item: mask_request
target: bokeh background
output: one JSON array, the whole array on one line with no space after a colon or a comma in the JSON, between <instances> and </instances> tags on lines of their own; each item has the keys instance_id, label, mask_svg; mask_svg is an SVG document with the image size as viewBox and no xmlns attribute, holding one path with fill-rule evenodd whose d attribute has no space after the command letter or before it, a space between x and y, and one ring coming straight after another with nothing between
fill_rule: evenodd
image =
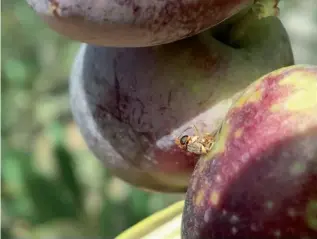
<instances>
[{"instance_id":1,"label":"bokeh background","mask_svg":"<svg viewBox=\"0 0 317 239\"><path fill-rule=\"evenodd\" d=\"M73 59L80 44L59 35L48 28L22 0L2 0L1 24L2 42L1 80L2 86L2 101L1 156L2 160L1 177L1 217L2 221L1 234L4 238L45 238L56 239L69 237L76 238L113 238L120 232L153 213L182 198L184 195L152 193L144 192L130 186L107 172L88 150L72 118L69 107L68 90L68 77ZM291 38L296 63L317 64L317 19L316 0L297 1L293 0L282 0L280 4L281 18Z\"/></svg>"}]
</instances>

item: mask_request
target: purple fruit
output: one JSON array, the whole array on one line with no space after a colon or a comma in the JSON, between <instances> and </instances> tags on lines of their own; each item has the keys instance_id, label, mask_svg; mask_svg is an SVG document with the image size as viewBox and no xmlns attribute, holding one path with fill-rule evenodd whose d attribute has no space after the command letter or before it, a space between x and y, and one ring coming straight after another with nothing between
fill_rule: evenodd
<instances>
[{"instance_id":1,"label":"purple fruit","mask_svg":"<svg viewBox=\"0 0 317 239\"><path fill-rule=\"evenodd\" d=\"M200 159L195 169L187 192L182 222L182 239L217 239L221 238L236 239L247 239L251 238L264 239L317 239L317 66L296 65L271 72L249 86L228 112L213 148L209 154Z\"/></svg>"},{"instance_id":2,"label":"purple fruit","mask_svg":"<svg viewBox=\"0 0 317 239\"><path fill-rule=\"evenodd\" d=\"M246 8L250 7L254 4L254 0L163 0L59 0L26 0L29 4L51 28L63 35L67 36L75 40L97 45L108 46L133 47L158 45L171 42L192 36L217 24ZM270 12L275 13L277 0L257 0L259 6L261 6L265 12Z\"/></svg>"},{"instance_id":3,"label":"purple fruit","mask_svg":"<svg viewBox=\"0 0 317 239\"><path fill-rule=\"evenodd\" d=\"M254 22L245 38L245 47L236 49L222 43L212 37L208 31L191 38L165 45L143 48L109 48L92 46L83 44L73 66L70 85L71 105L74 117L90 149L108 168L118 176L134 185L153 190L178 192L186 190L189 179L199 155L191 154L179 148L175 143L175 139L184 134L193 135L193 130L183 131L194 124L201 133L212 133L217 130L231 104L234 95L260 76L277 68L294 63L287 34L280 21L274 16Z\"/></svg>"}]
</instances>

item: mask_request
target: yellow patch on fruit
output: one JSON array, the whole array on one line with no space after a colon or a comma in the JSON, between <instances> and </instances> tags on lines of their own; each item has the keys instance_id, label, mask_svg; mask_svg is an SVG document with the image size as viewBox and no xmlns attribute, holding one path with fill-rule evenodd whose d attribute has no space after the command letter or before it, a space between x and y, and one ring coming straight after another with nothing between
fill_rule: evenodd
<instances>
[{"instance_id":1,"label":"yellow patch on fruit","mask_svg":"<svg viewBox=\"0 0 317 239\"><path fill-rule=\"evenodd\" d=\"M291 85L298 89L307 88L313 83L316 83L316 76L312 72L302 71L295 71L297 72L292 72L287 75L282 79L280 80L279 85Z\"/></svg>"},{"instance_id":2,"label":"yellow patch on fruit","mask_svg":"<svg viewBox=\"0 0 317 239\"><path fill-rule=\"evenodd\" d=\"M286 109L290 111L305 111L313 109L313 108L317 108L317 90L311 90L308 92L299 92L290 97L285 104L286 105Z\"/></svg>"},{"instance_id":3,"label":"yellow patch on fruit","mask_svg":"<svg viewBox=\"0 0 317 239\"><path fill-rule=\"evenodd\" d=\"M273 104L270 108L271 112L289 111L287 112L296 111L300 111L313 112L312 109L317 108L317 79L314 73L302 71L295 71L290 73L283 78L279 81L279 85L284 86L289 86L291 90L285 101L281 104L282 103Z\"/></svg>"},{"instance_id":4,"label":"yellow patch on fruit","mask_svg":"<svg viewBox=\"0 0 317 239\"><path fill-rule=\"evenodd\" d=\"M317 201L316 199L308 202L306 209L306 222L309 228L311 228L313 230L317 231Z\"/></svg>"},{"instance_id":5,"label":"yellow patch on fruit","mask_svg":"<svg viewBox=\"0 0 317 239\"><path fill-rule=\"evenodd\" d=\"M198 206L202 203L204 196L204 192L201 188L201 190L199 190L195 198L194 204L197 206Z\"/></svg>"},{"instance_id":6,"label":"yellow patch on fruit","mask_svg":"<svg viewBox=\"0 0 317 239\"><path fill-rule=\"evenodd\" d=\"M215 206L217 206L220 200L220 193L216 191L213 191L210 195L210 203Z\"/></svg>"},{"instance_id":7,"label":"yellow patch on fruit","mask_svg":"<svg viewBox=\"0 0 317 239\"><path fill-rule=\"evenodd\" d=\"M243 132L243 130L244 129L240 128L236 130L234 134L235 139L236 138L240 138Z\"/></svg>"},{"instance_id":8,"label":"yellow patch on fruit","mask_svg":"<svg viewBox=\"0 0 317 239\"><path fill-rule=\"evenodd\" d=\"M235 107L241 108L242 107L246 104L259 102L262 98L262 90L260 89L255 90L257 91L252 92L255 86L254 84L252 87L243 94L242 95L235 103L234 106Z\"/></svg>"},{"instance_id":9,"label":"yellow patch on fruit","mask_svg":"<svg viewBox=\"0 0 317 239\"><path fill-rule=\"evenodd\" d=\"M271 108L270 106L270 111L273 113L280 112L282 110L283 106L281 104L277 103L278 104L272 104Z\"/></svg>"},{"instance_id":10,"label":"yellow patch on fruit","mask_svg":"<svg viewBox=\"0 0 317 239\"><path fill-rule=\"evenodd\" d=\"M227 121L226 121L222 124L219 136L214 145L212 149L204 158L205 160L209 160L213 159L214 156L219 153L224 153L227 140L227 139L231 130L230 131L230 127Z\"/></svg>"},{"instance_id":11,"label":"yellow patch on fruit","mask_svg":"<svg viewBox=\"0 0 317 239\"><path fill-rule=\"evenodd\" d=\"M288 85L292 86L293 92L287 99L285 103L285 108L290 111L304 111L312 109L317 107L317 80L316 75L310 72L306 72L294 72L279 82L280 85Z\"/></svg>"}]
</instances>

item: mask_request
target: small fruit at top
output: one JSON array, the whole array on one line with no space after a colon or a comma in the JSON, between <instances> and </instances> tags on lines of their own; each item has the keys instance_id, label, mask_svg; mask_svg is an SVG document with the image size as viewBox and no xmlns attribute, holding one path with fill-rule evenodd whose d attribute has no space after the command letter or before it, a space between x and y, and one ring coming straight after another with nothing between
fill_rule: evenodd
<instances>
[{"instance_id":1,"label":"small fruit at top","mask_svg":"<svg viewBox=\"0 0 317 239\"><path fill-rule=\"evenodd\" d=\"M191 36L218 24L228 18L251 6L256 2L256 6L261 6L262 11L260 15L269 11L268 15L273 15L278 0L201 0L94 0L26 0L29 4L53 30L72 39L96 45L124 47L134 47L158 45L175 41Z\"/></svg>"}]
</instances>

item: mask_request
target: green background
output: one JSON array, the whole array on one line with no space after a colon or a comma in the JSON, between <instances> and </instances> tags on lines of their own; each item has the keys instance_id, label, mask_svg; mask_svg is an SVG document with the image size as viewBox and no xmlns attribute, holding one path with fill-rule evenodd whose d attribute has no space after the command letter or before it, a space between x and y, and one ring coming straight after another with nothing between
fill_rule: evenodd
<instances>
[{"instance_id":1,"label":"green background","mask_svg":"<svg viewBox=\"0 0 317 239\"><path fill-rule=\"evenodd\" d=\"M49 29L33 12L23 0L3 0L2 5L2 53L1 69L2 97L2 135L1 142L2 170L1 174L2 200L1 210L2 222L1 231L3 238L51 238L80 237L111 238L150 214L182 198L182 195L165 194L144 192L128 185L107 172L88 150L72 118L69 107L68 90L68 76L73 59L80 43L61 36ZM281 17L290 35L293 46L296 63L306 63L317 64L317 22L317 13L311 14L314 0L298 1L281 2Z\"/></svg>"}]
</instances>

